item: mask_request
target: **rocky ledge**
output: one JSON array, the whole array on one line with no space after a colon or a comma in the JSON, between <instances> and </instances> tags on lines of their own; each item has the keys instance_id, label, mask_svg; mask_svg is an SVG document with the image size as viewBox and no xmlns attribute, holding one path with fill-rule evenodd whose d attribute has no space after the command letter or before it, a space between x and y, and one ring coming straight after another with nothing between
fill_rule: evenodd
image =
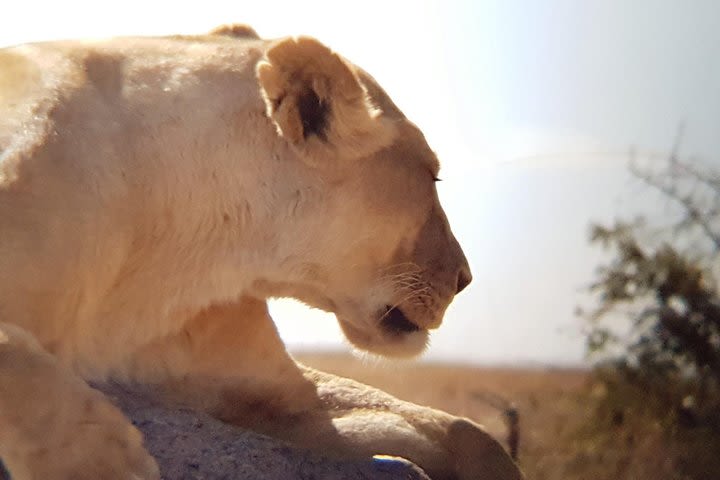
<instances>
[{"instance_id":1,"label":"rocky ledge","mask_svg":"<svg viewBox=\"0 0 720 480\"><path fill-rule=\"evenodd\" d=\"M133 390L116 385L98 386L128 415L145 436L146 447L157 460L164 480L338 480L430 480L422 471L412 463L400 460L372 459L354 461L329 459L316 452L310 452L290 447L274 439L222 423L209 416L185 409L169 408L153 400L152 395L145 391Z\"/></svg>"}]
</instances>

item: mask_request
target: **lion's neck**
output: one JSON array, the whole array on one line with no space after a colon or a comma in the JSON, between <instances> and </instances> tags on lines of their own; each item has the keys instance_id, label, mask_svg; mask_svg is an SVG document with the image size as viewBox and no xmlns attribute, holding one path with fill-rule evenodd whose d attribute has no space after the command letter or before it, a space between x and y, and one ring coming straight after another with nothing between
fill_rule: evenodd
<instances>
[{"instance_id":1,"label":"lion's neck","mask_svg":"<svg viewBox=\"0 0 720 480\"><path fill-rule=\"evenodd\" d=\"M137 205L140 222L135 221L135 259L128 264L144 263L144 274L162 276L161 269L167 274L162 281L176 292L172 297L184 299L182 308L199 308L236 297L251 289L259 294L253 285L262 281L305 282L309 274L303 251L310 242L309 235L323 208L319 173L299 159L277 135L262 111L254 110L249 113L233 115L234 122L210 129L195 138L170 130L162 143L174 146L166 157L152 159L146 178L134 188L145 201ZM258 135L248 136L246 131L257 131ZM156 273L149 270L152 265L158 266Z\"/></svg>"}]
</instances>

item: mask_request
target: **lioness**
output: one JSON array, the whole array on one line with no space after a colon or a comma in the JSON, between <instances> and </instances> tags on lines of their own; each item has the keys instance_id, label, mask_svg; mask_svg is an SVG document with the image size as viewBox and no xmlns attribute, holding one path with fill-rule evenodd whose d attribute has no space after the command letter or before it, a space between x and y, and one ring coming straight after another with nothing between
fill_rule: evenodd
<instances>
[{"instance_id":1,"label":"lioness","mask_svg":"<svg viewBox=\"0 0 720 480\"><path fill-rule=\"evenodd\" d=\"M263 41L248 27L228 26L202 36L71 41L26 45L0 50L0 322L0 456L14 479L158 479L158 467L143 448L141 435L108 400L84 382L111 380L156 385L175 399L231 423L346 458L386 454L409 458L436 479L521 479L521 474L496 441L471 421L401 401L375 389L301 366L288 355L266 310L268 297L291 297L335 314L346 336L357 347L384 355L413 356L424 350L430 330L439 326L447 305L471 280L468 264L447 223L434 186L439 164L417 127L408 121L371 77L311 37Z\"/></svg>"}]
</instances>

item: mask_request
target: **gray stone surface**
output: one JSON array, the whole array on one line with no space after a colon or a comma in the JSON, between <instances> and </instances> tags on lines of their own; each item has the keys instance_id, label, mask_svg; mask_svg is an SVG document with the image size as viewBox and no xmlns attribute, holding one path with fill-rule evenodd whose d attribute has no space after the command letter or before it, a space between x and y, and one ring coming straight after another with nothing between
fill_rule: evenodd
<instances>
[{"instance_id":1,"label":"gray stone surface","mask_svg":"<svg viewBox=\"0 0 720 480\"><path fill-rule=\"evenodd\" d=\"M164 480L245 480L327 480L336 479L359 480L430 480L419 468L408 462L401 461L372 459L353 461L342 461L325 458L320 454L292 448L273 439L220 422L207 415L188 410L166 407L153 400L152 395L140 390L112 385L99 386L132 420L145 436L147 449L157 459Z\"/></svg>"},{"instance_id":2,"label":"gray stone surface","mask_svg":"<svg viewBox=\"0 0 720 480\"><path fill-rule=\"evenodd\" d=\"M430 480L419 468L408 462L397 460L373 459L350 461L325 458L321 454L293 448L271 438L223 423L209 416L185 409L167 407L154 400L152 393L138 388L129 388L116 385L98 385L100 389L124 411L145 436L146 447L158 462L164 480L334 480ZM11 480L7 473L0 462L0 480Z\"/></svg>"}]
</instances>

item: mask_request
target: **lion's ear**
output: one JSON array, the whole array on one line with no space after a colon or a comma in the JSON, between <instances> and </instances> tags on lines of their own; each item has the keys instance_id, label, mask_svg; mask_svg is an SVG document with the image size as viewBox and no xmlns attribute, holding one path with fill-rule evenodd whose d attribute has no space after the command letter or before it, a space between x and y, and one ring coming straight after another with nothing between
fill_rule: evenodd
<instances>
[{"instance_id":1,"label":"lion's ear","mask_svg":"<svg viewBox=\"0 0 720 480\"><path fill-rule=\"evenodd\" d=\"M381 116L381 111L371 103L366 90L349 64L324 45L312 38L301 37L280 40L271 46L266 53L266 58L258 64L256 73L266 105L267 114L275 124L279 133L309 162L319 164L334 158L351 159L368 155L391 143L396 133L393 123Z\"/></svg>"}]
</instances>

